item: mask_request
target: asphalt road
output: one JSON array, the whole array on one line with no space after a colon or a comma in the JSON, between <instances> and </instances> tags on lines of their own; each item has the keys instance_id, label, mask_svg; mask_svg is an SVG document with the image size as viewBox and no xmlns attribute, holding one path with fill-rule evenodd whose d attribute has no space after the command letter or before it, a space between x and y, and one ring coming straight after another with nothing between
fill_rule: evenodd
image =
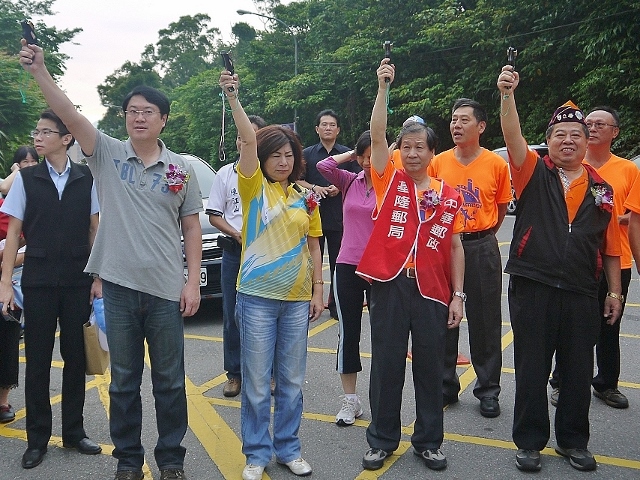
<instances>
[{"instance_id":1,"label":"asphalt road","mask_svg":"<svg viewBox=\"0 0 640 480\"><path fill-rule=\"evenodd\" d=\"M494 419L483 418L472 392L475 376L472 367L459 367L463 389L459 402L445 411L445 440L442 448L449 461L449 467L441 472L430 472L412 452L409 441L415 411L410 368L407 369L402 416L404 431L401 445L382 470L371 472L361 470L361 459L368 446L364 435L369 417L367 388L370 353L368 315L363 317L363 338L361 346L364 370L359 377L358 392L364 402L365 413L352 427L340 428L333 423L340 406L340 381L334 367L338 325L325 314L310 327L308 368L304 393L304 414L300 431L304 457L314 469L312 478L336 480L359 479L510 479L531 476L515 468L515 447L511 441L514 389L513 351L506 296L507 278L505 274L503 294L503 363L501 405L503 414ZM240 398L228 399L222 396L222 385L226 379L222 367L222 322L219 302L205 302L197 315L185 322L186 362L189 410L189 429L184 441L187 451L185 470L190 479L239 479L245 462L240 450ZM622 368L620 389L629 397L630 408L616 411L593 397L591 409L591 449L599 463L596 472L578 472L554 452L555 440L553 436L543 454L541 471L533 475L537 479L640 479L640 374L640 289L638 275L634 273L621 330ZM0 479L112 479L116 467L108 430L108 375L87 378L87 396L85 408L85 424L88 434L103 446L103 455L85 456L61 447L60 428L60 400L61 360L56 346L52 367L51 394L54 416L54 434L43 464L32 470L23 470L19 463L26 447L23 386L12 392L10 399L17 411L17 420L0 427ZM143 385L143 443L146 449L145 479L160 478L152 455L157 435L149 374L146 370ZM508 216L498 235L505 263L514 218ZM282 480L296 478L286 468L271 462L263 478ZM461 324L460 351L468 355L467 324ZM325 267L325 280L330 275ZM549 405L552 420L554 409Z\"/></svg>"}]
</instances>

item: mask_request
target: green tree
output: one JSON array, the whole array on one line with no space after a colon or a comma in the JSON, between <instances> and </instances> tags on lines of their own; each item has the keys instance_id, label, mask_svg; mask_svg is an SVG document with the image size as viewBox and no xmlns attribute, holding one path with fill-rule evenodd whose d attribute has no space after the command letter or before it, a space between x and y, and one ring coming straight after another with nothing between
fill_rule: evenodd
<instances>
[{"instance_id":1,"label":"green tree","mask_svg":"<svg viewBox=\"0 0 640 480\"><path fill-rule=\"evenodd\" d=\"M116 138L123 139L127 138L127 134L125 124L123 120L121 107L124 97L135 87L141 85L145 85L157 88L161 88L161 79L158 73L153 69L154 65L150 62L143 61L139 64L133 63L127 61L117 70L106 78L104 83L98 86L98 94L103 105L107 107L107 111L102 119L98 122L98 128L108 134Z\"/></svg>"},{"instance_id":2,"label":"green tree","mask_svg":"<svg viewBox=\"0 0 640 480\"><path fill-rule=\"evenodd\" d=\"M168 28L159 30L159 39L152 51L146 52L156 63L163 76L163 84L171 89L180 85L184 85L192 77L203 71L210 69L218 49L220 31L216 28L207 28L211 18L205 14L197 14L193 16L183 16L176 22L171 23Z\"/></svg>"},{"instance_id":3,"label":"green tree","mask_svg":"<svg viewBox=\"0 0 640 480\"><path fill-rule=\"evenodd\" d=\"M17 54L21 47L20 42L21 32L20 21L27 18L52 14L51 7L55 0L36 1L18 0L0 0L0 161L5 174L11 166L7 164L11 160L14 150L20 145L33 143L28 133L34 126L40 113L46 106L39 90L30 77L19 64ZM59 45L71 40L81 29L58 30L41 22L36 22L35 29L40 43L47 53L45 60L49 70L56 79L64 72L64 63L68 57L59 52Z\"/></svg>"}]
</instances>

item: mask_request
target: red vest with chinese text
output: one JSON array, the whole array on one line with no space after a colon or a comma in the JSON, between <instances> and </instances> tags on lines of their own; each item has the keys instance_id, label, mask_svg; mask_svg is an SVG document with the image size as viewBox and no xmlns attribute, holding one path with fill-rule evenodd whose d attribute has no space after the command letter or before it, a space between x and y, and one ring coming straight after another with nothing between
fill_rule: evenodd
<instances>
[{"instance_id":1,"label":"red vest with chinese text","mask_svg":"<svg viewBox=\"0 0 640 480\"><path fill-rule=\"evenodd\" d=\"M451 244L455 216L461 204L458 192L443 182L439 194L440 202L427 218L422 219L417 199L418 193L415 184L411 178L402 171L396 170L385 195L380 211L374 211L375 226L362 258L357 268L356 273L370 282L374 280L384 282L392 280L398 276L413 253L416 270L416 279L420 293L424 297L448 305L452 294L450 277L451 265Z\"/></svg>"}]
</instances>

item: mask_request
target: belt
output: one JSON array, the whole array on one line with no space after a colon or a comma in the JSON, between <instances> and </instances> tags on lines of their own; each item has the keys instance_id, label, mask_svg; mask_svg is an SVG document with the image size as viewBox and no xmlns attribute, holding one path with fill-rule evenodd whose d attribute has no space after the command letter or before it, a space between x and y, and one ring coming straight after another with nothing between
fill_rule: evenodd
<instances>
[{"instance_id":1,"label":"belt","mask_svg":"<svg viewBox=\"0 0 640 480\"><path fill-rule=\"evenodd\" d=\"M485 237L486 236L494 234L493 230L491 229L487 229L487 230L475 232L464 233L464 232L460 234L461 240L464 241L473 240L477 240Z\"/></svg>"},{"instance_id":2,"label":"belt","mask_svg":"<svg viewBox=\"0 0 640 480\"><path fill-rule=\"evenodd\" d=\"M402 270L402 274L408 278L416 279L416 272L415 267L408 267L410 268L405 268Z\"/></svg>"}]
</instances>

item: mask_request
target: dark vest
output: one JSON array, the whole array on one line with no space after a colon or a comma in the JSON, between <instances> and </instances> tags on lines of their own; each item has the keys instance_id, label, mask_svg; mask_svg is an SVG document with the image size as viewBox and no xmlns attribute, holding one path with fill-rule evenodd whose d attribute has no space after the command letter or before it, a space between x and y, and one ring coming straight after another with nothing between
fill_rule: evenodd
<instances>
[{"instance_id":1,"label":"dark vest","mask_svg":"<svg viewBox=\"0 0 640 480\"><path fill-rule=\"evenodd\" d=\"M91 284L92 278L83 271L87 263L90 251L89 238L91 203L92 176L87 166L71 163L70 174L60 200L56 188L49 174L46 161L35 166L21 170L26 196L26 205L23 224L23 232L27 246L26 250L22 276L22 286L27 287L58 286L86 286Z\"/></svg>"},{"instance_id":2,"label":"dark vest","mask_svg":"<svg viewBox=\"0 0 640 480\"><path fill-rule=\"evenodd\" d=\"M612 190L590 165L583 164L588 173L589 183L585 196L572 223L568 222L568 215L563 189L555 167L548 156L543 159L539 159L531 178L518 200L515 222L509 257L505 270L506 273L523 276L550 286L583 294L597 298L599 281L602 270L602 262L600 251L611 216L611 213L596 205L591 189L595 185L602 185Z\"/></svg>"}]
</instances>

